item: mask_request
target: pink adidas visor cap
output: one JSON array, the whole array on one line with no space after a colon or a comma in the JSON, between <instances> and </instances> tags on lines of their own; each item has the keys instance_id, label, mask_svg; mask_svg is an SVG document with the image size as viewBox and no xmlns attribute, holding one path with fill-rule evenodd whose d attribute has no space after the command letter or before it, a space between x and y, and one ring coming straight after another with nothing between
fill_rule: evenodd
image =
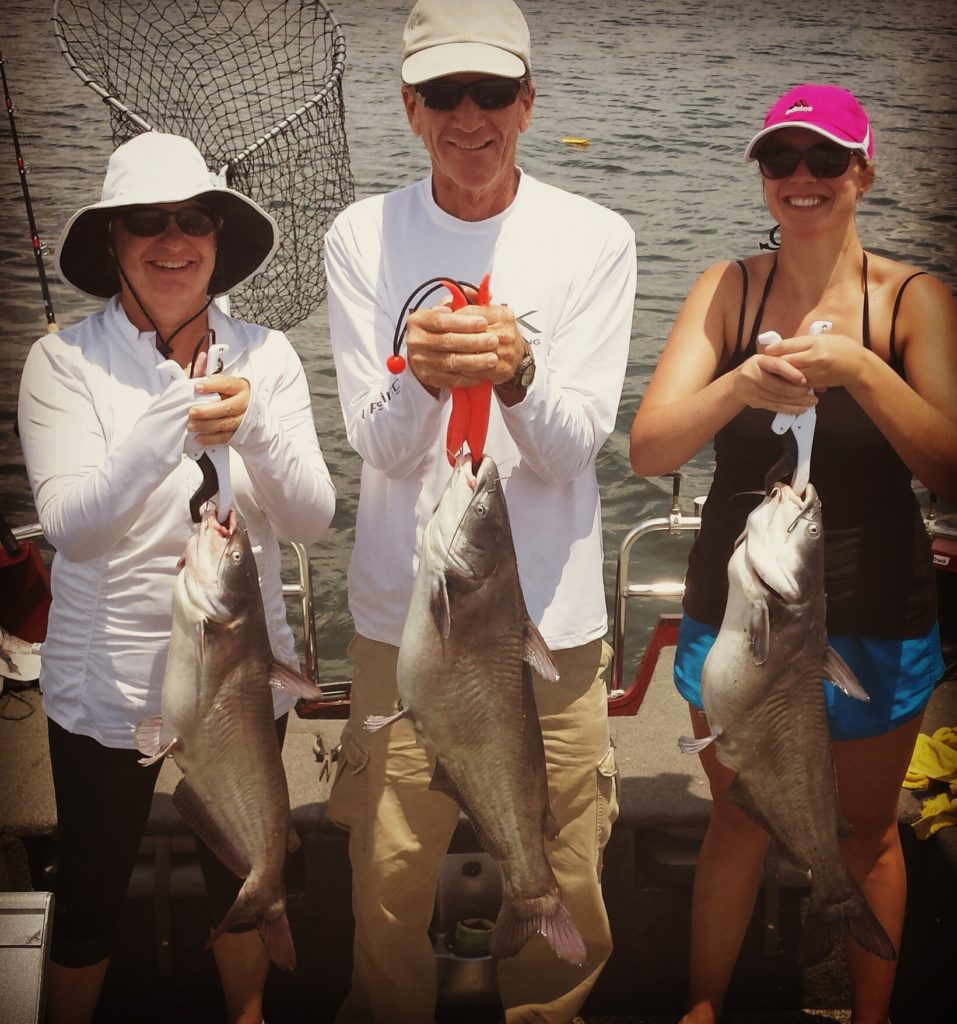
<instances>
[{"instance_id":1,"label":"pink adidas visor cap","mask_svg":"<svg viewBox=\"0 0 957 1024\"><path fill-rule=\"evenodd\" d=\"M745 160L754 160L756 146L763 138L777 130L787 127L807 128L845 147L856 150L871 159L874 149L868 116L852 93L837 86L826 84L820 85L802 84L788 91L770 109L765 117L764 126L751 140L745 152Z\"/></svg>"}]
</instances>

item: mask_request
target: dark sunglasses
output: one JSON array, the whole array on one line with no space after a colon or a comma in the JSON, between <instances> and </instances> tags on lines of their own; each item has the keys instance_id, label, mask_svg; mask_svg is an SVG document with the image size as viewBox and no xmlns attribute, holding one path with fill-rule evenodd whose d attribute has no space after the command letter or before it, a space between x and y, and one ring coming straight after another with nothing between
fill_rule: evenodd
<instances>
[{"instance_id":1,"label":"dark sunglasses","mask_svg":"<svg viewBox=\"0 0 957 1024\"><path fill-rule=\"evenodd\" d=\"M170 218L174 219L180 231L189 236L202 237L220 229L223 220L218 214L199 207L185 207L172 210L155 207L137 207L120 210L119 218L124 227L130 234L140 237L153 237L162 234L166 229Z\"/></svg>"},{"instance_id":2,"label":"dark sunglasses","mask_svg":"<svg viewBox=\"0 0 957 1024\"><path fill-rule=\"evenodd\" d=\"M422 98L427 108L434 110L446 112L454 110L462 101L467 94L481 110L494 110L503 109L514 103L525 79L517 79L494 77L470 83L465 83L449 79L437 79L417 84L414 88Z\"/></svg>"},{"instance_id":3,"label":"dark sunglasses","mask_svg":"<svg viewBox=\"0 0 957 1024\"><path fill-rule=\"evenodd\" d=\"M765 178L777 180L791 176L795 171L802 160L811 174L816 178L837 178L844 174L847 170L854 152L850 149L832 142L821 142L805 150L801 150L793 146L781 143L769 144L758 150L756 157L761 173Z\"/></svg>"}]
</instances>

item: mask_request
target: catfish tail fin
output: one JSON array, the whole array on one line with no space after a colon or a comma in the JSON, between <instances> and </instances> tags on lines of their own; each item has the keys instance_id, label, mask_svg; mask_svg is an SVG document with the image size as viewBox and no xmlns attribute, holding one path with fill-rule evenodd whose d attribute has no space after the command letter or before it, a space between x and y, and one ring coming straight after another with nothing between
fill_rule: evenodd
<instances>
[{"instance_id":1,"label":"catfish tail fin","mask_svg":"<svg viewBox=\"0 0 957 1024\"><path fill-rule=\"evenodd\" d=\"M557 892L546 896L533 899L520 899L506 896L491 939L491 952L494 957L508 957L517 955L534 934L541 933L558 957L579 967L586 962L587 954L584 942L567 909Z\"/></svg>"},{"instance_id":2,"label":"catfish tail fin","mask_svg":"<svg viewBox=\"0 0 957 1024\"><path fill-rule=\"evenodd\" d=\"M292 971L296 965L296 956L284 900L275 901L264 914L257 910L258 893L256 885L247 879L232 906L218 926L212 931L206 948L211 947L221 936L235 926L240 924L255 923L270 959L283 970Z\"/></svg>"},{"instance_id":3,"label":"catfish tail fin","mask_svg":"<svg viewBox=\"0 0 957 1024\"><path fill-rule=\"evenodd\" d=\"M802 932L798 950L798 959L801 966L807 966L824 960L836 944L847 934L865 950L886 961L895 961L897 956L895 947L861 892L857 890L848 893L838 902L815 905L813 897Z\"/></svg>"},{"instance_id":4,"label":"catfish tail fin","mask_svg":"<svg viewBox=\"0 0 957 1024\"><path fill-rule=\"evenodd\" d=\"M271 960L280 968L287 971L294 971L296 967L296 955L288 918L285 907L279 915L273 916L267 915L258 923L258 929L264 945Z\"/></svg>"}]
</instances>

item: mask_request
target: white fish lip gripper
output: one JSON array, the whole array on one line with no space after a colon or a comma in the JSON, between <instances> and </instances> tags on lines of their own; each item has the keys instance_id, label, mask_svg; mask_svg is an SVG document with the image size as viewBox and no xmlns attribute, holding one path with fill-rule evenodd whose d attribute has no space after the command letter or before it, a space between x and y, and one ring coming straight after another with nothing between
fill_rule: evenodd
<instances>
[{"instance_id":1,"label":"white fish lip gripper","mask_svg":"<svg viewBox=\"0 0 957 1024\"><path fill-rule=\"evenodd\" d=\"M187 442L186 453L199 463L205 456L212 465L218 490L217 519L221 524L226 524L234 501L229 470L229 445L204 446L190 443L191 438ZM214 343L209 346L207 360L207 376L221 372L229 345ZM194 521L199 521L198 508L193 509L193 505L199 498L201 502L212 495L207 493L207 479L206 466L202 466L204 473L204 483L191 502L191 511ZM220 396L215 393L196 395L196 402L220 401Z\"/></svg>"},{"instance_id":2,"label":"white fish lip gripper","mask_svg":"<svg viewBox=\"0 0 957 1024\"><path fill-rule=\"evenodd\" d=\"M810 476L810 463L814 432L816 424L816 409L812 407L799 414L778 413L772 423L772 432L783 436L789 429L793 433L797 444L797 465L792 476L791 487L800 496L805 492ZM832 327L832 321L818 320L812 323L809 329L809 335L815 335L823 333ZM782 339L776 331L765 331L757 337L758 344L763 346Z\"/></svg>"}]
</instances>

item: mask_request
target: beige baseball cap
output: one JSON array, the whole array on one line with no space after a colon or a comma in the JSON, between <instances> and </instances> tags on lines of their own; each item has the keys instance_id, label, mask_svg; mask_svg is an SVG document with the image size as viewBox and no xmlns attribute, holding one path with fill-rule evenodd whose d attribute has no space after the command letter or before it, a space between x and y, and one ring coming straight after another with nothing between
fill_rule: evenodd
<instances>
[{"instance_id":1,"label":"beige baseball cap","mask_svg":"<svg viewBox=\"0 0 957 1024\"><path fill-rule=\"evenodd\" d=\"M511 0L418 0L410 14L403 33L402 81L411 85L456 73L479 73L497 77L520 78L531 72L529 28L520 8Z\"/></svg>"}]
</instances>

